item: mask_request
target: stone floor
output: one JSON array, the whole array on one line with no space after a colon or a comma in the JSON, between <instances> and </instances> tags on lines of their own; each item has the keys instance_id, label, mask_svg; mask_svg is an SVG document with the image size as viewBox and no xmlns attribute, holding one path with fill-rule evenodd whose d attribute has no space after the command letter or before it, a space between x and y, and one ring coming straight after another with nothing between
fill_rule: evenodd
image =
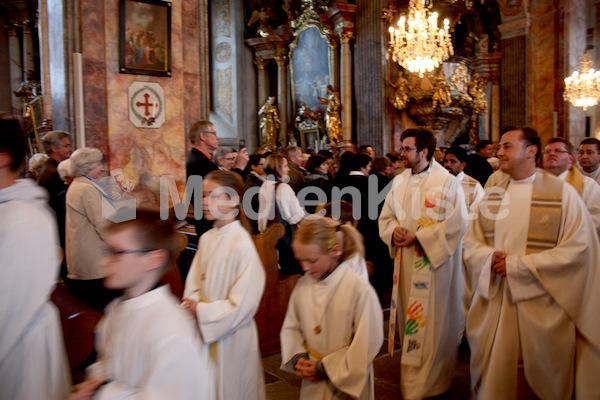
<instances>
[{"instance_id":1,"label":"stone floor","mask_svg":"<svg viewBox=\"0 0 600 400\"><path fill-rule=\"evenodd\" d=\"M400 368L399 356L400 351L396 350L394 358L387 353L387 340L385 340L381 350L374 362L375 388L375 400L401 399L399 384ZM268 400L283 400L299 398L301 380L294 375L280 370L281 358L280 353L262 358L265 375L266 391ZM442 395L431 398L438 400L466 400L470 398L469 359L469 350L464 340L460 347L453 385L449 391Z\"/></svg>"}]
</instances>

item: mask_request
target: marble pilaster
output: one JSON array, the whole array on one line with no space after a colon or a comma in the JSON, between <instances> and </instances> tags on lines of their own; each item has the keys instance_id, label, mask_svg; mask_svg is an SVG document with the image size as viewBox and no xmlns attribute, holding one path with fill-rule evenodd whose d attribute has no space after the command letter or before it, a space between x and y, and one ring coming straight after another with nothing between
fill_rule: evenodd
<instances>
[{"instance_id":1,"label":"marble pilaster","mask_svg":"<svg viewBox=\"0 0 600 400\"><path fill-rule=\"evenodd\" d=\"M185 86L184 95L184 132L187 132L190 126L196 121L202 119L203 113L201 105L201 94L202 88L198 72L200 68L199 38L195 35L182 35L183 61L182 65L183 69L183 81ZM200 2L192 0L185 0L181 2L182 14L182 24L189 32L200 32L199 16ZM188 143L184 136L184 143Z\"/></svg>"},{"instance_id":2,"label":"marble pilaster","mask_svg":"<svg viewBox=\"0 0 600 400\"><path fill-rule=\"evenodd\" d=\"M39 2L39 30L40 52L41 83L42 87L43 99L44 115L47 120L52 120L52 93L50 73L49 48L49 41L48 36L49 32L48 27L48 15L47 4L44 0Z\"/></svg>"},{"instance_id":3,"label":"marble pilaster","mask_svg":"<svg viewBox=\"0 0 600 400\"><path fill-rule=\"evenodd\" d=\"M287 146L288 141L287 134L287 57L283 56L277 56L275 59L278 66L278 94L277 99L281 122L279 134L279 141L284 147Z\"/></svg>"},{"instance_id":4,"label":"marble pilaster","mask_svg":"<svg viewBox=\"0 0 600 400\"><path fill-rule=\"evenodd\" d=\"M564 118L560 117L564 108L562 97L562 90L557 88L558 81L565 77L561 61L566 50L559 41L560 23L560 10L555 1L545 0L536 0L531 3L531 23L527 46L528 61L527 70L527 107L528 111L527 124L535 128L539 133L543 143L547 142L554 134L555 125L553 116L555 112L559 112L558 129L564 133L559 136L565 136Z\"/></svg>"},{"instance_id":5,"label":"marble pilaster","mask_svg":"<svg viewBox=\"0 0 600 400\"><path fill-rule=\"evenodd\" d=\"M579 58L586 50L586 36L587 32L586 13L586 0L571 0L565 4L564 27L564 33L566 38L564 51L567 62L568 68L565 72L563 77L570 76L572 72L579 68ZM586 120L586 113L582 108L573 106L568 102L564 102L565 107L566 131L564 137L568 138L572 143L577 145L585 138ZM557 76L557 90L564 88L564 84L560 76ZM593 109L587 110L590 114ZM558 131L558 136L562 136ZM598 68L597 64L593 67Z\"/></svg>"},{"instance_id":6,"label":"marble pilaster","mask_svg":"<svg viewBox=\"0 0 600 400\"><path fill-rule=\"evenodd\" d=\"M263 105L267 99L266 88L267 77L266 68L266 60L256 59L255 64L257 67L258 77L257 81L258 91L257 89L259 107Z\"/></svg>"},{"instance_id":7,"label":"marble pilaster","mask_svg":"<svg viewBox=\"0 0 600 400\"><path fill-rule=\"evenodd\" d=\"M32 33L31 29L29 25L30 21L26 21L23 26L23 41L24 69L25 73L30 70L35 71L34 54Z\"/></svg>"},{"instance_id":8,"label":"marble pilaster","mask_svg":"<svg viewBox=\"0 0 600 400\"><path fill-rule=\"evenodd\" d=\"M501 107L500 100L500 62L504 53L494 52L496 53L480 53L476 55L476 64L480 77L489 82L488 95L488 111L484 114L486 134L484 138L493 141L499 141L500 133L500 111Z\"/></svg>"},{"instance_id":9,"label":"marble pilaster","mask_svg":"<svg viewBox=\"0 0 600 400\"><path fill-rule=\"evenodd\" d=\"M342 131L343 143L346 147L352 145L352 101L353 97L352 88L352 72L351 49L351 42L354 35L350 32L342 32L341 37L341 41L342 77L341 81L342 85L341 90L342 112Z\"/></svg>"},{"instance_id":10,"label":"marble pilaster","mask_svg":"<svg viewBox=\"0 0 600 400\"><path fill-rule=\"evenodd\" d=\"M14 115L21 115L22 111L22 102L20 98L14 95L14 92L19 90L20 85L24 77L23 77L21 60L22 60L19 40L16 29L15 27L10 27L8 31L9 39L9 66L11 93L12 113Z\"/></svg>"},{"instance_id":11,"label":"marble pilaster","mask_svg":"<svg viewBox=\"0 0 600 400\"><path fill-rule=\"evenodd\" d=\"M106 59L106 40L111 40L111 36L118 36L118 29L112 30L110 26L104 26L111 23L118 25L118 19L105 18L105 8L108 2L100 1L85 1L80 4L81 19L86 23L81 25L81 35L86 38L85 43L81 50L82 56L82 73L85 78L83 95L85 108L84 114L85 124L85 146L99 148L110 159L108 145L108 120L109 114L108 103L114 101L109 95L107 88L107 81L106 70L107 66L117 68L118 72L118 66ZM118 5L109 8L107 15L118 15ZM114 57L118 57L118 48L116 48Z\"/></svg>"}]
</instances>

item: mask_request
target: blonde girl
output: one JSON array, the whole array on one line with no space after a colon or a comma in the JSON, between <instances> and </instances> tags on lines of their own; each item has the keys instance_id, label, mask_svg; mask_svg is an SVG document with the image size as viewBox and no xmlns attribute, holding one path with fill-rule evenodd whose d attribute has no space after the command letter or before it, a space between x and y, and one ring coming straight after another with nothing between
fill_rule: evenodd
<instances>
[{"instance_id":1,"label":"blonde girl","mask_svg":"<svg viewBox=\"0 0 600 400\"><path fill-rule=\"evenodd\" d=\"M303 379L300 399L345 399L349 397L361 399L374 399L372 362L383 344L383 324L382 311L375 291L367 281L349 268L345 262L357 253L364 254L361 235L350 225L342 225L329 218L314 215L306 218L301 224L293 240L293 250L305 274L298 282L291 296L281 333L282 359L282 369L292 372Z\"/></svg>"}]
</instances>

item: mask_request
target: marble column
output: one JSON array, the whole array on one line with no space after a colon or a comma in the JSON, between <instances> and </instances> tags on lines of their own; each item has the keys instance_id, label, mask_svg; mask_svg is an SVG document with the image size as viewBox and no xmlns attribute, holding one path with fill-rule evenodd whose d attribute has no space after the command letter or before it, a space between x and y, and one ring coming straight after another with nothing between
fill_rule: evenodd
<instances>
[{"instance_id":1,"label":"marble column","mask_svg":"<svg viewBox=\"0 0 600 400\"><path fill-rule=\"evenodd\" d=\"M586 36L587 32L586 15L587 4L585 0L572 0L566 3L565 12L564 33L566 37L565 43L564 56L567 60L568 70L561 76L557 77L562 89L562 82L559 81L567 76L571 75L573 71L580 68L579 58L583 55L586 50ZM565 127L566 132L557 132L559 136L567 138L574 144L578 144L585 138L586 122L586 114L591 115L592 109L587 112L580 107L575 107L568 103L566 118L568 122ZM594 65L593 68L597 69L599 65Z\"/></svg>"},{"instance_id":2,"label":"marble column","mask_svg":"<svg viewBox=\"0 0 600 400\"><path fill-rule=\"evenodd\" d=\"M287 56L280 56L275 57L278 67L278 94L277 99L279 112L281 121L279 135L279 142L282 146L286 147L288 142L287 133Z\"/></svg>"},{"instance_id":3,"label":"marble column","mask_svg":"<svg viewBox=\"0 0 600 400\"><path fill-rule=\"evenodd\" d=\"M9 59L10 67L9 67L11 87L12 114L16 116L22 114L22 102L20 98L14 95L14 92L18 91L21 83L24 78L22 71L22 64L21 50L15 25L8 28L9 42Z\"/></svg>"},{"instance_id":4,"label":"marble column","mask_svg":"<svg viewBox=\"0 0 600 400\"><path fill-rule=\"evenodd\" d=\"M501 108L500 97L500 62L504 53L496 52L492 53L482 53L476 55L477 65L479 71L479 75L484 79L491 84L488 91L488 110L485 117L486 134L484 138L493 141L499 141L500 135L500 112Z\"/></svg>"},{"instance_id":5,"label":"marble column","mask_svg":"<svg viewBox=\"0 0 600 400\"><path fill-rule=\"evenodd\" d=\"M43 97L43 110L45 119L51 123L52 117L52 100L51 87L50 72L49 39L48 35L49 31L48 22L48 5L46 1L39 1L39 31L38 31L40 46L40 69L41 85Z\"/></svg>"},{"instance_id":6,"label":"marble column","mask_svg":"<svg viewBox=\"0 0 600 400\"><path fill-rule=\"evenodd\" d=\"M343 143L345 147L352 146L352 100L353 96L352 91L352 72L351 68L352 64L351 55L351 42L354 36L352 32L343 32L340 34L341 38L342 78L341 96L342 106L342 131Z\"/></svg>"},{"instance_id":7,"label":"marble column","mask_svg":"<svg viewBox=\"0 0 600 400\"><path fill-rule=\"evenodd\" d=\"M266 88L266 83L267 77L266 70L266 66L267 60L257 59L256 58L255 63L256 67L257 65L258 71L257 84L258 88L257 92L258 96L257 98L259 107L263 105L267 99Z\"/></svg>"},{"instance_id":8,"label":"marble column","mask_svg":"<svg viewBox=\"0 0 600 400\"><path fill-rule=\"evenodd\" d=\"M332 80L334 88L340 88L341 83L340 80L340 56L339 52L340 48L338 38L331 34L330 40L333 48L332 66L333 72L333 76Z\"/></svg>"},{"instance_id":9,"label":"marble column","mask_svg":"<svg viewBox=\"0 0 600 400\"><path fill-rule=\"evenodd\" d=\"M23 69L25 73L30 70L33 70L35 73L34 52L33 45L33 41L31 29L29 25L32 22L26 21L23 25L23 43L24 63L24 67Z\"/></svg>"}]
</instances>

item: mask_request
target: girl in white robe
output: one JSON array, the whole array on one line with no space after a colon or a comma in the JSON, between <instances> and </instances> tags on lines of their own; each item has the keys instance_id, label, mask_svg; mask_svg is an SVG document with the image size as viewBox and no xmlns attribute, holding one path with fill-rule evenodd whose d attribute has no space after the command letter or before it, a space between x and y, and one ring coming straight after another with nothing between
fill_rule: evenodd
<instances>
[{"instance_id":1,"label":"girl in white robe","mask_svg":"<svg viewBox=\"0 0 600 400\"><path fill-rule=\"evenodd\" d=\"M211 371L214 378L214 400L258 399L265 399L262 367L259 350L258 334L254 316L259 306L265 286L265 274L263 266L249 232L238 218L245 219L241 206L244 184L240 176L234 172L218 170L208 174L203 181L203 207L204 217L214 221L214 228L202 235L185 284L183 305L197 321L205 354L210 357Z\"/></svg>"},{"instance_id":2,"label":"girl in white robe","mask_svg":"<svg viewBox=\"0 0 600 400\"><path fill-rule=\"evenodd\" d=\"M383 323L382 312L376 292L369 282L350 269L344 261L364 251L360 234L351 226L341 225L329 218L312 216L303 221L294 238L293 249L305 273L298 282L291 296L281 333L282 359L282 368L303 378L300 399L374 399L373 373L372 362L378 353L383 342Z\"/></svg>"}]
</instances>

